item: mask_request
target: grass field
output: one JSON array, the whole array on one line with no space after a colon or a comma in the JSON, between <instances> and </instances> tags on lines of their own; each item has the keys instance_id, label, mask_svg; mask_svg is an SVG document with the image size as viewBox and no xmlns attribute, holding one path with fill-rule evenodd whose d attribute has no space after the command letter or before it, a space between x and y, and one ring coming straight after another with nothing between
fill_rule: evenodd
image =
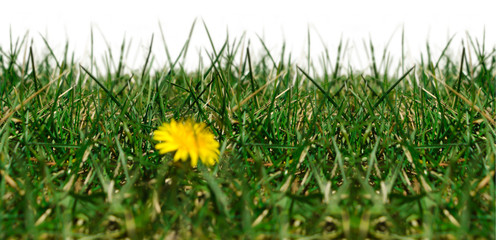
<instances>
[{"instance_id":1,"label":"grass field","mask_svg":"<svg viewBox=\"0 0 496 240\"><path fill-rule=\"evenodd\" d=\"M226 41L223 46L208 50L209 61L198 64L198 71L185 71L182 65L189 40L178 56L169 56L169 62L159 70L152 70L153 55L149 54L142 69L127 69L125 57L107 54L101 65L89 55L90 64L81 64L72 59L69 51L57 56L47 42L37 42L48 54L41 56L32 53L30 40L24 38L14 39L10 46L0 46L0 239L345 239L495 239L495 162L496 56L495 47L467 36L464 49L451 49L449 41L441 55L433 56L427 49L419 63L407 66L402 60L389 60L387 50L377 49L370 42L368 56L382 56L363 60L369 62L370 68L354 70L343 64L344 47L330 49L319 56L309 56L307 64L296 65L287 51L275 56L267 49L251 49L239 41ZM173 163L173 153L161 155L154 148L153 132L163 123L188 118L205 123L220 143L219 162L212 167L201 165L194 169L186 162ZM462 53L453 56L447 52Z\"/></svg>"}]
</instances>

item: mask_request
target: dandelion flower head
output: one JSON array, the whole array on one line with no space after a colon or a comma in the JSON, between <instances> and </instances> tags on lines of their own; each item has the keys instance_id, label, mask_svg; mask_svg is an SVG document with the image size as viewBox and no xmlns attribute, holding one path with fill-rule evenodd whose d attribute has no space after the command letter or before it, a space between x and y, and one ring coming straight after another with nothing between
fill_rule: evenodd
<instances>
[{"instance_id":1,"label":"dandelion flower head","mask_svg":"<svg viewBox=\"0 0 496 240\"><path fill-rule=\"evenodd\" d=\"M163 123L154 133L153 139L160 142L155 146L161 155L162 154L175 151L174 161L182 160L183 161L190 159L192 167L196 167L199 159L207 166L212 166L218 161L219 151L219 144L215 139L214 134L208 129L204 123L196 123L190 120L179 122L173 120L169 123Z\"/></svg>"}]
</instances>

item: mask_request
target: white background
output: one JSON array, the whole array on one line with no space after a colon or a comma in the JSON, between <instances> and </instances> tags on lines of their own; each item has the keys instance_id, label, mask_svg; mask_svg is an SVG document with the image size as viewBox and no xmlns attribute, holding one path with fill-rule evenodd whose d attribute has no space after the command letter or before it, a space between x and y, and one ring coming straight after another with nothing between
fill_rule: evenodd
<instances>
[{"instance_id":1,"label":"white background","mask_svg":"<svg viewBox=\"0 0 496 240\"><path fill-rule=\"evenodd\" d=\"M496 1L419 0L415 1L368 1L364 0L332 1L313 0L305 1L258 1L192 1L158 1L96 0L82 1L60 0L38 1L19 0L2 2L0 16L0 46L4 52L9 50L11 30L14 41L27 33L29 42L39 53L43 53L44 43L41 36L45 36L57 54L63 53L64 42L69 41L69 48L83 65L88 63L90 50L90 28L94 33L94 51L101 61L108 44L113 51L114 58L118 58L121 44L124 38L132 42L126 64L129 68L138 68L143 64L152 33L154 37L153 54L156 68L167 63L159 26L160 21L166 42L173 57L177 56L188 35L192 23L197 20L185 66L190 69L198 65L198 56L212 51L203 23L207 25L218 51L222 45L228 32L231 40L237 39L246 32L245 48L249 40L252 51L260 53L261 49L257 35L263 38L270 50L276 55L285 41L294 61L302 65L306 64L305 58L307 51L308 32L310 32L311 54L314 59L320 57L324 47L328 46L331 59L335 59L337 45L341 39L349 44L345 61L357 68L367 67L369 62L363 42L371 40L376 46L376 52L382 53L383 47L390 41L388 49L398 62L401 55L401 33L404 28L407 61L419 61L421 52L425 55L425 43L429 42L434 55L440 52L450 37L454 37L452 52L455 56L460 54L462 40L467 45L467 32L475 39L482 41L484 29L487 51L492 50L496 44Z\"/></svg>"}]
</instances>

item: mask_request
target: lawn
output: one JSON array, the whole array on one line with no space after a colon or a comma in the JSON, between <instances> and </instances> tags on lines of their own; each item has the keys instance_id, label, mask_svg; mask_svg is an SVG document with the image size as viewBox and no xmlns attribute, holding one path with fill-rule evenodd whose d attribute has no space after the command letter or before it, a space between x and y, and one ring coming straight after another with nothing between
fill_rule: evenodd
<instances>
[{"instance_id":1,"label":"lawn","mask_svg":"<svg viewBox=\"0 0 496 240\"><path fill-rule=\"evenodd\" d=\"M246 39L228 40L219 47L212 44L206 54L208 61L199 62L196 71L185 71L184 66L188 40L178 56L168 55L168 63L158 69L152 68L154 54L153 46L162 43L156 35L140 69L126 68L125 43L118 57L107 53L103 59L87 56L87 65L76 61L67 50L60 55L42 38L35 40L37 49L47 54L33 54L32 41L22 37L12 40L11 46L0 46L0 239L341 239L495 239L495 164L496 48L468 36L462 48L453 49L449 40L441 54L431 54L428 47L416 64L408 65L401 59L390 58L388 49L376 49L368 42L368 56L380 56L361 59L369 63L368 69L353 69L342 60L346 50L344 43L317 56L309 56L306 63L296 63L284 48L276 55L261 41L262 49L255 49L245 44ZM163 124L186 119L202 123L218 142L219 157L216 164L208 166L200 162L193 168L189 161L174 161L174 152L160 154L155 148L154 131Z\"/></svg>"}]
</instances>

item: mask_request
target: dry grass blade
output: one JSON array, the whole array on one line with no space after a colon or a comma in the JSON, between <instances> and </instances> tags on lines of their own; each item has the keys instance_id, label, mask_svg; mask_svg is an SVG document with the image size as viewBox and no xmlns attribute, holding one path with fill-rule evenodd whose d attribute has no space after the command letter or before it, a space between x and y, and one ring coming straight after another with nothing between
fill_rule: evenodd
<instances>
[{"instance_id":1,"label":"dry grass blade","mask_svg":"<svg viewBox=\"0 0 496 240\"><path fill-rule=\"evenodd\" d=\"M273 82L279 77L283 74L281 73L273 79L270 80L264 85L249 95L249 96L244 99L237 105L232 108L231 112L235 112L236 111L243 105L260 92L266 88L269 84Z\"/></svg>"},{"instance_id":2,"label":"dry grass blade","mask_svg":"<svg viewBox=\"0 0 496 240\"><path fill-rule=\"evenodd\" d=\"M437 81L441 83L449 90L469 105L475 110L481 114L484 118L494 126L496 126L496 121L495 121L493 116L492 116L486 111L482 109L481 109L468 99L460 93L455 90L448 85L443 81L441 81L434 76L433 76Z\"/></svg>"},{"instance_id":3,"label":"dry grass blade","mask_svg":"<svg viewBox=\"0 0 496 240\"><path fill-rule=\"evenodd\" d=\"M2 124L8 119L16 112L38 95L46 89L54 82L60 79L63 75L62 73L59 77L51 81L44 86L40 89L27 98L20 104L14 108L12 109L7 110L5 114L0 120L0 125Z\"/></svg>"}]
</instances>

